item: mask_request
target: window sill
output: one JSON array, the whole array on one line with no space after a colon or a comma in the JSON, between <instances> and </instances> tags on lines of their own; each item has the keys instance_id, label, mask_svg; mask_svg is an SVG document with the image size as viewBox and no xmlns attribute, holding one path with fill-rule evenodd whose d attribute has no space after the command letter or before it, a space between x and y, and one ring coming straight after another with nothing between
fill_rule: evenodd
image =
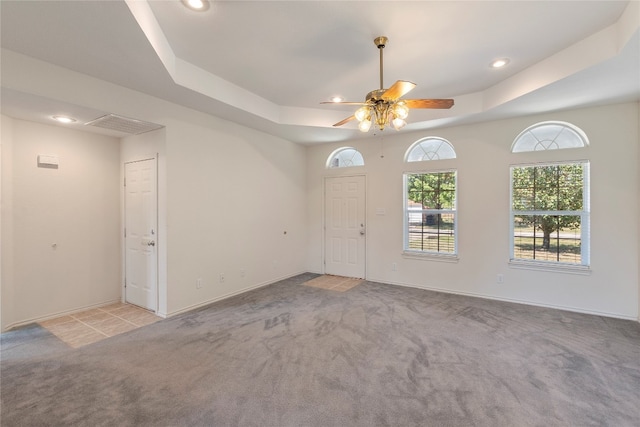
<instances>
[{"instance_id":1,"label":"window sill","mask_svg":"<svg viewBox=\"0 0 640 427\"><path fill-rule=\"evenodd\" d=\"M402 251L402 258L430 261L436 261L443 262L456 263L460 260L457 254L443 254L427 252L407 251Z\"/></svg>"},{"instance_id":2,"label":"window sill","mask_svg":"<svg viewBox=\"0 0 640 427\"><path fill-rule=\"evenodd\" d=\"M513 268L561 273L583 275L590 275L592 271L590 267L591 266L564 264L556 264L548 262L541 262L518 260L509 260L509 266Z\"/></svg>"}]
</instances>

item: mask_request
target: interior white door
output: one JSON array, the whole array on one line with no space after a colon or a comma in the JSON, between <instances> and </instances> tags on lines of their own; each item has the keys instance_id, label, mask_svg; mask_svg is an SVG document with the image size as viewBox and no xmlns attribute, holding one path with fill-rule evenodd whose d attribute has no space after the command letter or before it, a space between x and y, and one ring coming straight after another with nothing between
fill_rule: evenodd
<instances>
[{"instance_id":1,"label":"interior white door","mask_svg":"<svg viewBox=\"0 0 640 427\"><path fill-rule=\"evenodd\" d=\"M125 300L130 303L153 311L157 310L157 186L156 162L155 158L147 160L125 163Z\"/></svg>"},{"instance_id":2,"label":"interior white door","mask_svg":"<svg viewBox=\"0 0 640 427\"><path fill-rule=\"evenodd\" d=\"M366 237L365 210L365 176L360 176L326 178L325 183L325 273L348 277L365 278L365 259Z\"/></svg>"}]
</instances>

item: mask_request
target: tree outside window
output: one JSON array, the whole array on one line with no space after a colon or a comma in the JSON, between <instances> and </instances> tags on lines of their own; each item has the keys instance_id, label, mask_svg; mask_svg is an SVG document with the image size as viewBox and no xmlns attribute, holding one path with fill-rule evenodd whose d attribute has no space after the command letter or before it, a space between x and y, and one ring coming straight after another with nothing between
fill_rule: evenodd
<instances>
[{"instance_id":1,"label":"tree outside window","mask_svg":"<svg viewBox=\"0 0 640 427\"><path fill-rule=\"evenodd\" d=\"M406 190L406 209L405 250L456 254L456 226L455 222L456 184L456 172L451 170L446 172L405 174Z\"/></svg>"},{"instance_id":2,"label":"tree outside window","mask_svg":"<svg viewBox=\"0 0 640 427\"><path fill-rule=\"evenodd\" d=\"M531 260L575 264L588 264L588 251L586 245L588 237L588 162L516 167L511 167L512 195L512 259Z\"/></svg>"}]
</instances>

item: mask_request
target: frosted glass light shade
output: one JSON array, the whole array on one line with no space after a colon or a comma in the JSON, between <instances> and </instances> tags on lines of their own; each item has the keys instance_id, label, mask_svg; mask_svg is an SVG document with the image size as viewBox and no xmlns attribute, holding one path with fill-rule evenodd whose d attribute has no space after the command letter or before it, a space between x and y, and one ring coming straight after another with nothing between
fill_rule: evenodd
<instances>
[{"instance_id":1,"label":"frosted glass light shade","mask_svg":"<svg viewBox=\"0 0 640 427\"><path fill-rule=\"evenodd\" d=\"M355 114L354 114L356 119L361 122L366 118L369 117L370 113L369 109L367 106L363 106L356 110Z\"/></svg>"},{"instance_id":2,"label":"frosted glass light shade","mask_svg":"<svg viewBox=\"0 0 640 427\"><path fill-rule=\"evenodd\" d=\"M407 106L401 103L398 103L400 104L396 104L393 108L394 112L394 115L398 118L403 120L407 118L409 110Z\"/></svg>"},{"instance_id":3,"label":"frosted glass light shade","mask_svg":"<svg viewBox=\"0 0 640 427\"><path fill-rule=\"evenodd\" d=\"M397 130L399 130L406 126L406 121L401 118L397 117L392 121L393 127Z\"/></svg>"},{"instance_id":4,"label":"frosted glass light shade","mask_svg":"<svg viewBox=\"0 0 640 427\"><path fill-rule=\"evenodd\" d=\"M367 119L365 119L360 122L358 126L359 130L363 132L368 132L370 128L372 123L371 120Z\"/></svg>"}]
</instances>

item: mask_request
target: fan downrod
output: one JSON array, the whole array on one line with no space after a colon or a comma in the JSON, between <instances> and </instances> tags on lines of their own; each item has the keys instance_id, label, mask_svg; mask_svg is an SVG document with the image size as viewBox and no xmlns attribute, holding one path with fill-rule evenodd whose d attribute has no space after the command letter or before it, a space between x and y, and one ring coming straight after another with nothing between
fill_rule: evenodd
<instances>
[{"instance_id":1,"label":"fan downrod","mask_svg":"<svg viewBox=\"0 0 640 427\"><path fill-rule=\"evenodd\" d=\"M380 36L374 39L374 44L378 47L380 54L380 91L382 91L384 87L383 84L383 50L388 40L389 39L385 36Z\"/></svg>"}]
</instances>

